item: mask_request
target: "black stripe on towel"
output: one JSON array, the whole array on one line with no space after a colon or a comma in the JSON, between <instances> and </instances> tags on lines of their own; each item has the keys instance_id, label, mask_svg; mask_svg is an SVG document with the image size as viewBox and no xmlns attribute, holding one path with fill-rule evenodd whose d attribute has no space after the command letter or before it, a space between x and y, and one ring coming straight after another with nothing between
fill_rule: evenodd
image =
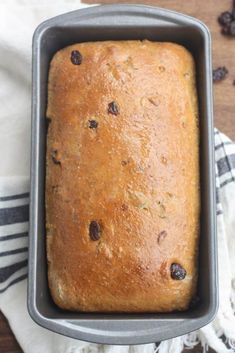
<instances>
[{"instance_id":1,"label":"black stripe on towel","mask_svg":"<svg viewBox=\"0 0 235 353\"><path fill-rule=\"evenodd\" d=\"M3 283L5 281L17 271L27 266L28 262L28 260L26 260L4 267L0 268L0 283Z\"/></svg>"},{"instance_id":2,"label":"black stripe on towel","mask_svg":"<svg viewBox=\"0 0 235 353\"><path fill-rule=\"evenodd\" d=\"M19 253L26 252L28 251L28 247L22 247L24 248L20 248L16 249L3 252L0 252L0 257L11 255L14 255Z\"/></svg>"},{"instance_id":3,"label":"black stripe on towel","mask_svg":"<svg viewBox=\"0 0 235 353\"><path fill-rule=\"evenodd\" d=\"M0 209L0 226L17 223L27 222L29 218L29 205L24 205L22 206Z\"/></svg>"},{"instance_id":4,"label":"black stripe on towel","mask_svg":"<svg viewBox=\"0 0 235 353\"><path fill-rule=\"evenodd\" d=\"M222 183L220 184L220 188L230 183L235 182L235 177L231 177L231 178L226 180Z\"/></svg>"},{"instance_id":5,"label":"black stripe on towel","mask_svg":"<svg viewBox=\"0 0 235 353\"><path fill-rule=\"evenodd\" d=\"M231 171L234 167L235 169L235 154L231 154L233 155L227 155L219 160L220 161L217 161L218 170L219 176L220 176L226 173Z\"/></svg>"},{"instance_id":6,"label":"black stripe on towel","mask_svg":"<svg viewBox=\"0 0 235 353\"><path fill-rule=\"evenodd\" d=\"M3 236L0 236L0 241L4 241L20 238L29 236L28 235L28 233L27 232L23 232L23 233L12 234Z\"/></svg>"},{"instance_id":7,"label":"black stripe on towel","mask_svg":"<svg viewBox=\"0 0 235 353\"><path fill-rule=\"evenodd\" d=\"M230 145L234 144L230 141L226 141L224 142L220 143L222 144L215 145L215 150L217 150L225 146L226 145Z\"/></svg>"},{"instance_id":8,"label":"black stripe on towel","mask_svg":"<svg viewBox=\"0 0 235 353\"><path fill-rule=\"evenodd\" d=\"M27 198L29 197L29 193L23 193L21 194L8 196L2 197L0 197L0 201L6 201L19 199L23 198Z\"/></svg>"},{"instance_id":9,"label":"black stripe on towel","mask_svg":"<svg viewBox=\"0 0 235 353\"><path fill-rule=\"evenodd\" d=\"M22 280L23 280L27 278L27 274L23 274L25 275L22 275L10 282L5 288L1 289L0 288L0 293L2 293L8 289L8 288L14 284L18 283L19 282Z\"/></svg>"}]
</instances>

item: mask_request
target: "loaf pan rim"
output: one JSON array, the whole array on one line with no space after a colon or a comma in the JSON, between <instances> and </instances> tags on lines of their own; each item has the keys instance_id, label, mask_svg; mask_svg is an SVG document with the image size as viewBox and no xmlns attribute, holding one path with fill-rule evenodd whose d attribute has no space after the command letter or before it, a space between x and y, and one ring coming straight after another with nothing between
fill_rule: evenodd
<instances>
[{"instance_id":1,"label":"loaf pan rim","mask_svg":"<svg viewBox=\"0 0 235 353\"><path fill-rule=\"evenodd\" d=\"M56 332L67 335L71 337L98 343L118 344L112 337L105 335L92 336L88 334L83 337L76 334L71 334L71 330L60 325L66 322L74 320L72 319L67 320L61 319L49 319L41 314L38 310L35 299L36 289L34 280L36 277L35 268L36 245L32 236L34 230L33 223L35 226L35 204L37 201L37 195L31 192L30 199L30 247L29 270L28 297L28 309L31 317L40 325ZM207 26L202 22L190 16L182 14L174 11L146 5L135 4L131 5L127 4L120 4L112 5L108 5L96 6L79 10L72 11L68 13L57 16L43 22L36 28L33 38L33 57L35 58L38 54L38 44L45 30L55 27L58 20L62 21L64 17L68 18L72 14L79 13L79 16L94 12L94 10L103 11L100 9L111 9L111 12L129 9L131 10L136 9L143 15L147 15L143 11L147 9L162 14L166 17L170 14L182 19L192 24L200 30L204 38L207 47L210 48L211 44L211 37ZM36 119L35 112L35 96L39 82L35 81L37 72L37 68L33 64L34 75L33 94L32 111L33 109L32 120L32 143L31 166L31 191L35 188L35 169L39 169L38 161L34 162L36 148L39 148L39 142L37 134L36 136L37 128L34 119ZM214 318L218 307L218 295L214 295L214 299L210 304L207 313L200 317L201 321L199 326L193 328L193 330L206 324ZM137 344L154 342L155 339L146 338L147 342L143 337L140 341L133 337L122 338L121 344ZM215 265L214 286L217 287L217 256L214 254L212 262ZM215 236L211 241L211 247L216 253L215 244ZM212 139L211 132L212 126L208 125L209 133L208 139ZM212 105L210 101L211 97L208 97L209 101L209 109L212 115ZM182 321L182 319L170 319L171 322ZM153 319L160 322L164 320ZM163 338L162 335L161 340L169 338L170 337ZM211 149L212 157L213 160L213 151ZM187 329L186 331L180 334L189 332ZM191 319L184 319L187 322ZM78 319L73 321L79 321Z\"/></svg>"}]
</instances>

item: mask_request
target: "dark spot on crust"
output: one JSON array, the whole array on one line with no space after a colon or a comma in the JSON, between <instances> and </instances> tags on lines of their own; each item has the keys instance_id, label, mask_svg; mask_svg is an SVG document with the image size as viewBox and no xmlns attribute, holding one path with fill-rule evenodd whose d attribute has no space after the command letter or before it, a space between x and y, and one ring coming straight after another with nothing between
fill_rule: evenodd
<instances>
[{"instance_id":1,"label":"dark spot on crust","mask_svg":"<svg viewBox=\"0 0 235 353\"><path fill-rule=\"evenodd\" d=\"M160 201L158 201L156 205L157 207L157 213L160 218L166 218L166 208L164 204Z\"/></svg>"},{"instance_id":2,"label":"dark spot on crust","mask_svg":"<svg viewBox=\"0 0 235 353\"><path fill-rule=\"evenodd\" d=\"M127 211L128 210L128 206L126 204L122 204L121 208L123 211Z\"/></svg>"},{"instance_id":3,"label":"dark spot on crust","mask_svg":"<svg viewBox=\"0 0 235 353\"><path fill-rule=\"evenodd\" d=\"M92 129L96 129L98 126L98 122L95 120L89 120L89 128Z\"/></svg>"},{"instance_id":4,"label":"dark spot on crust","mask_svg":"<svg viewBox=\"0 0 235 353\"><path fill-rule=\"evenodd\" d=\"M90 239L94 241L99 240L101 235L101 228L98 222L94 220L92 222L91 220L89 227L89 231Z\"/></svg>"},{"instance_id":5,"label":"dark spot on crust","mask_svg":"<svg viewBox=\"0 0 235 353\"><path fill-rule=\"evenodd\" d=\"M166 195L170 198L174 197L173 196L173 193L169 192L166 192Z\"/></svg>"},{"instance_id":6,"label":"dark spot on crust","mask_svg":"<svg viewBox=\"0 0 235 353\"><path fill-rule=\"evenodd\" d=\"M128 160L122 160L121 163L122 166L126 166L128 163L129 165L130 159L126 159Z\"/></svg>"},{"instance_id":7,"label":"dark spot on crust","mask_svg":"<svg viewBox=\"0 0 235 353\"><path fill-rule=\"evenodd\" d=\"M73 50L71 53L71 62L75 65L80 65L82 62L82 57L81 53L77 50Z\"/></svg>"},{"instance_id":8,"label":"dark spot on crust","mask_svg":"<svg viewBox=\"0 0 235 353\"><path fill-rule=\"evenodd\" d=\"M167 158L164 156L161 157L161 162L166 165L167 163Z\"/></svg>"},{"instance_id":9,"label":"dark spot on crust","mask_svg":"<svg viewBox=\"0 0 235 353\"><path fill-rule=\"evenodd\" d=\"M52 185L52 192L54 193L58 193L59 185Z\"/></svg>"},{"instance_id":10,"label":"dark spot on crust","mask_svg":"<svg viewBox=\"0 0 235 353\"><path fill-rule=\"evenodd\" d=\"M119 113L119 107L116 102L112 101L114 102L109 103L108 106L108 113L115 115L118 115Z\"/></svg>"},{"instance_id":11,"label":"dark spot on crust","mask_svg":"<svg viewBox=\"0 0 235 353\"><path fill-rule=\"evenodd\" d=\"M158 244L159 244L164 240L167 235L167 232L164 230L162 231L158 234L157 239Z\"/></svg>"},{"instance_id":12,"label":"dark spot on crust","mask_svg":"<svg viewBox=\"0 0 235 353\"><path fill-rule=\"evenodd\" d=\"M181 265L176 263L172 263L170 269L171 274L171 278L175 280L182 280L184 279L186 275L186 271Z\"/></svg>"},{"instance_id":13,"label":"dark spot on crust","mask_svg":"<svg viewBox=\"0 0 235 353\"><path fill-rule=\"evenodd\" d=\"M158 68L160 72L164 72L165 71L165 67L161 65L158 67Z\"/></svg>"},{"instance_id":14,"label":"dark spot on crust","mask_svg":"<svg viewBox=\"0 0 235 353\"><path fill-rule=\"evenodd\" d=\"M58 151L59 150L53 150L51 154L51 156L53 163L57 165L61 165L61 161L59 160Z\"/></svg>"},{"instance_id":15,"label":"dark spot on crust","mask_svg":"<svg viewBox=\"0 0 235 353\"><path fill-rule=\"evenodd\" d=\"M159 103L156 97L149 97L148 100L150 103L157 107L159 104Z\"/></svg>"}]
</instances>

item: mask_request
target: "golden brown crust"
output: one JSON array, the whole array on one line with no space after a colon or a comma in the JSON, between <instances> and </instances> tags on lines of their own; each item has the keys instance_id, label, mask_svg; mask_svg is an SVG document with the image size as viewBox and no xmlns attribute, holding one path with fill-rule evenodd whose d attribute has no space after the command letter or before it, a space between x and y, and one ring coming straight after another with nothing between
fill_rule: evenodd
<instances>
[{"instance_id":1,"label":"golden brown crust","mask_svg":"<svg viewBox=\"0 0 235 353\"><path fill-rule=\"evenodd\" d=\"M144 41L108 41L76 44L57 52L51 63L49 77L49 90L47 115L50 120L47 143L46 210L47 226L47 247L49 270L49 285L54 301L62 308L81 311L162 312L187 309L191 299L195 292L197 272L197 248L199 229L199 150L197 97L195 86L195 72L193 58L186 49L176 44ZM184 280L172 280L170 269L173 262L179 264L188 272ZM99 240L91 240L89 233L90 221L97 221L101 229ZM82 55L82 64L74 65L70 59L72 50L78 50ZM111 101L117 103L120 114L114 115L107 111ZM89 128L89 119L99 123L96 128Z\"/></svg>"}]
</instances>

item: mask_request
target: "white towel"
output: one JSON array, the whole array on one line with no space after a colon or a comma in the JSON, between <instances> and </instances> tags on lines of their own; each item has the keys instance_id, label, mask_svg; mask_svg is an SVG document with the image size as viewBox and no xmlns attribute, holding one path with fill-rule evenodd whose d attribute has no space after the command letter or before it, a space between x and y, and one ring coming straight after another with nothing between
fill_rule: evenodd
<instances>
[{"instance_id":1,"label":"white towel","mask_svg":"<svg viewBox=\"0 0 235 353\"><path fill-rule=\"evenodd\" d=\"M48 6L47 1L11 0L1 0L0 5L0 99L1 106L0 115L0 308L6 317L20 345L25 353L149 353L157 352L162 353L180 353L185 346L192 347L200 341L205 350L209 346L219 353L227 353L235 350L235 318L234 314L235 300L235 145L224 135L215 130L215 141L217 184L217 215L218 237L220 304L217 317L212 323L197 331L184 336L162 342L158 347L154 344L139 346L104 346L87 343L67 338L49 331L40 327L30 319L26 306L28 225L29 169L30 131L30 114L31 42L34 29L42 21L53 16L82 7L78 0L64 0L50 1ZM224 334L227 339L227 348L220 338Z\"/></svg>"}]
</instances>

